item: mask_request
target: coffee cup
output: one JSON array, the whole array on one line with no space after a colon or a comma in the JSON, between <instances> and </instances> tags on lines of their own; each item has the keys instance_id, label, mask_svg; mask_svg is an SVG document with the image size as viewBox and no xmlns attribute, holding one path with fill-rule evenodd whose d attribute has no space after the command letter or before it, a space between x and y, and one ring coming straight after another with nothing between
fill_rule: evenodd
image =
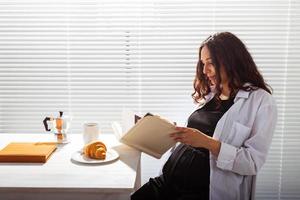
<instances>
[{"instance_id":1,"label":"coffee cup","mask_svg":"<svg viewBox=\"0 0 300 200\"><path fill-rule=\"evenodd\" d=\"M99 127L99 123L97 122L88 122L84 123L83 139L85 145L86 144L87 144L98 139L100 132Z\"/></svg>"}]
</instances>

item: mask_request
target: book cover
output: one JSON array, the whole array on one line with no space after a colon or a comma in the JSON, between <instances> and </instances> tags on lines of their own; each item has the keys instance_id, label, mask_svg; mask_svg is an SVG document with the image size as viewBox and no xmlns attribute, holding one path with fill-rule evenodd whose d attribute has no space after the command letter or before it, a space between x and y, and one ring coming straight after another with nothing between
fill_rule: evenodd
<instances>
[{"instance_id":1,"label":"book cover","mask_svg":"<svg viewBox=\"0 0 300 200\"><path fill-rule=\"evenodd\" d=\"M46 143L41 142L31 143L21 143L14 142L10 143L0 151L0 162L38 162L45 163L49 158L56 148L56 144L54 143Z\"/></svg>"},{"instance_id":2,"label":"book cover","mask_svg":"<svg viewBox=\"0 0 300 200\"><path fill-rule=\"evenodd\" d=\"M177 143L170 137L170 133L176 132L175 125L167 120L156 115L147 114L146 116L138 120L137 123L132 126L128 131L122 132L122 127L117 122L113 122L112 126L115 133L120 142L124 143L152 156L159 159L166 151ZM132 116L134 120L138 117Z\"/></svg>"}]
</instances>

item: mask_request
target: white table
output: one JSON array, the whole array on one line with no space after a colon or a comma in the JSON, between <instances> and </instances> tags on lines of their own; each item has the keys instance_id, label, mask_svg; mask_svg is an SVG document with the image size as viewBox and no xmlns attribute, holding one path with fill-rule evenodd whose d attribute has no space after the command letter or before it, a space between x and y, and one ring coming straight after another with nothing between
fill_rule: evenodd
<instances>
[{"instance_id":1,"label":"white table","mask_svg":"<svg viewBox=\"0 0 300 200\"><path fill-rule=\"evenodd\" d=\"M94 165L76 163L70 160L72 154L83 146L82 136L75 134L69 134L70 144L59 145L57 149L46 163L0 163L0 199L7 200L21 199L48 200L58 199L68 200L85 199L83 200L96 199L114 200L121 199L130 199L130 193L140 186L140 161L141 155L139 151L125 145L121 144L115 139L114 135L102 134L99 139L105 143L108 148L113 148L120 154L120 158L116 161L109 164L92 164ZM0 150L10 142L43 142L53 140L54 135L48 134L0 134Z\"/></svg>"}]
</instances>

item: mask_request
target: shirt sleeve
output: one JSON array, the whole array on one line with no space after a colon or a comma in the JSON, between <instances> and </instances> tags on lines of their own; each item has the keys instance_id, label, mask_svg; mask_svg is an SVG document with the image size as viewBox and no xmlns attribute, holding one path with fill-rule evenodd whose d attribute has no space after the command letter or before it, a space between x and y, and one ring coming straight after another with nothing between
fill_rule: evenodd
<instances>
[{"instance_id":1,"label":"shirt sleeve","mask_svg":"<svg viewBox=\"0 0 300 200\"><path fill-rule=\"evenodd\" d=\"M250 138L246 139L242 146L238 148L232 145L222 142L219 154L216 163L218 168L219 168L237 173L241 175L256 175L259 170L265 162L269 148L270 147L277 120L277 112L276 103L265 105L260 107L257 113L252 127L251 134Z\"/></svg>"}]
</instances>

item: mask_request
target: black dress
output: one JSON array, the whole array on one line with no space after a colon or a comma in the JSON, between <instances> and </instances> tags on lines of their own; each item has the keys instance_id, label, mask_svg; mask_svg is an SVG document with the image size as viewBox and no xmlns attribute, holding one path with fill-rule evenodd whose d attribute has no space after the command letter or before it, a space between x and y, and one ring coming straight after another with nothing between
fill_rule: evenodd
<instances>
[{"instance_id":1,"label":"black dress","mask_svg":"<svg viewBox=\"0 0 300 200\"><path fill-rule=\"evenodd\" d=\"M145 200L149 199L154 200L197 200L209 200L209 180L210 176L209 157L209 150L202 148L197 148L184 144L180 144L171 155L165 164L162 171L163 173L158 177L154 178L150 178L149 182L144 185L131 196L131 200L136 200L141 199ZM206 105L192 113L188 119L188 123L187 127L195 128L208 135L212 136L217 123L224 113L230 108L233 103L233 99L224 100L218 105L215 98L214 98L206 104Z\"/></svg>"}]
</instances>

